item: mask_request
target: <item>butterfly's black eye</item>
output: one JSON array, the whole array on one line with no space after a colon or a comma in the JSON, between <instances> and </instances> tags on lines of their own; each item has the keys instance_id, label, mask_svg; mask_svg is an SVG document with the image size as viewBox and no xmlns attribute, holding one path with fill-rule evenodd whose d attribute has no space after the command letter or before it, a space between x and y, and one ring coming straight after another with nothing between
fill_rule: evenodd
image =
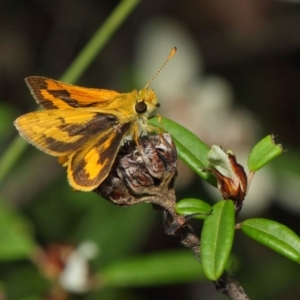
<instances>
[{"instance_id":1,"label":"butterfly's black eye","mask_svg":"<svg viewBox=\"0 0 300 300\"><path fill-rule=\"evenodd\" d=\"M135 109L137 113L143 113L147 111L147 104L143 101L139 101L141 102L137 102L135 105Z\"/></svg>"}]
</instances>

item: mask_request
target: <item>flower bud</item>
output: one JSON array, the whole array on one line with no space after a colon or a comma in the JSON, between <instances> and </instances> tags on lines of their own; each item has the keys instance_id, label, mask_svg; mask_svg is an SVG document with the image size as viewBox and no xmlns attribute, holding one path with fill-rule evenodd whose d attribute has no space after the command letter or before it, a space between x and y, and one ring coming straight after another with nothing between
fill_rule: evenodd
<instances>
[{"instance_id":1,"label":"flower bud","mask_svg":"<svg viewBox=\"0 0 300 300\"><path fill-rule=\"evenodd\" d=\"M213 145L211 149L208 154L208 159L210 166L206 169L213 173L216 177L219 189L224 199L230 199L234 201L239 210L245 197L247 190L247 177L243 167L239 164L237 162L235 157L231 151L224 152L219 146Z\"/></svg>"}]
</instances>

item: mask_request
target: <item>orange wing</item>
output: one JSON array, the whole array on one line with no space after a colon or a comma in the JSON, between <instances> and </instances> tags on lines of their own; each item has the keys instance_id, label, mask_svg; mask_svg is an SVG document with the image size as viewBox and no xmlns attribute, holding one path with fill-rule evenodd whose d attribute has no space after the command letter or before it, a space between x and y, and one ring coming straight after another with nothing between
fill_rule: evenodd
<instances>
[{"instance_id":1,"label":"orange wing","mask_svg":"<svg viewBox=\"0 0 300 300\"><path fill-rule=\"evenodd\" d=\"M113 100L121 94L111 90L99 89L87 88L68 84L48 78L36 76L31 77L27 77L25 80L33 96L36 100L38 104L42 105L43 109L60 109L92 107L98 107L105 103Z\"/></svg>"},{"instance_id":2,"label":"orange wing","mask_svg":"<svg viewBox=\"0 0 300 300\"><path fill-rule=\"evenodd\" d=\"M67 167L68 179L71 186L77 190L86 191L90 191L99 186L108 175L114 162L124 136L130 130L131 124L127 123L116 130L112 127L103 132L99 135L88 141L77 151L73 154L70 155L66 163Z\"/></svg>"},{"instance_id":3,"label":"orange wing","mask_svg":"<svg viewBox=\"0 0 300 300\"><path fill-rule=\"evenodd\" d=\"M57 109L39 111L26 114L18 118L14 123L20 134L23 138L44 152L57 157L68 155L73 152L78 150L83 145L89 142L89 140L99 136L104 132L118 130L114 127L119 125L118 119L114 115L101 113L96 111L92 111L79 108L80 109L56 110Z\"/></svg>"}]
</instances>

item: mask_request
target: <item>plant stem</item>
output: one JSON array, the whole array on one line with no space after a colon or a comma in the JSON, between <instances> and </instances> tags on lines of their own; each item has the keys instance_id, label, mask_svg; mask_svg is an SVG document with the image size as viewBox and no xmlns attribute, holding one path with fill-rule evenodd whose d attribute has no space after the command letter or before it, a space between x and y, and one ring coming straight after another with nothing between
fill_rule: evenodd
<instances>
[{"instance_id":1,"label":"plant stem","mask_svg":"<svg viewBox=\"0 0 300 300\"><path fill-rule=\"evenodd\" d=\"M2 156L0 160L0 183L4 178L6 174L8 174L11 169L18 159L22 154L25 150L28 144L19 136L18 136L14 138L14 139L6 150Z\"/></svg>"}]
</instances>

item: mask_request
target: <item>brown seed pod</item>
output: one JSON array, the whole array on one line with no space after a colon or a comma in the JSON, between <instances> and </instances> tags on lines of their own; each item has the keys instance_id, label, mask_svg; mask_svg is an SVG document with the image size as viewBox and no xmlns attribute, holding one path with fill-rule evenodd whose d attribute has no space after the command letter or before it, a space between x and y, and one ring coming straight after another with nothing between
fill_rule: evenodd
<instances>
[{"instance_id":1,"label":"brown seed pod","mask_svg":"<svg viewBox=\"0 0 300 300\"><path fill-rule=\"evenodd\" d=\"M167 200L164 201L165 197L173 187L174 182L177 172L177 155L176 148L169 133L154 135L147 135L143 136L138 139L138 145L133 141L127 141L121 148L119 152L114 165L109 175L103 183L94 191L106 199L118 205L123 205L127 206L139 203L146 202L156 204L165 208L170 206Z\"/></svg>"}]
</instances>

